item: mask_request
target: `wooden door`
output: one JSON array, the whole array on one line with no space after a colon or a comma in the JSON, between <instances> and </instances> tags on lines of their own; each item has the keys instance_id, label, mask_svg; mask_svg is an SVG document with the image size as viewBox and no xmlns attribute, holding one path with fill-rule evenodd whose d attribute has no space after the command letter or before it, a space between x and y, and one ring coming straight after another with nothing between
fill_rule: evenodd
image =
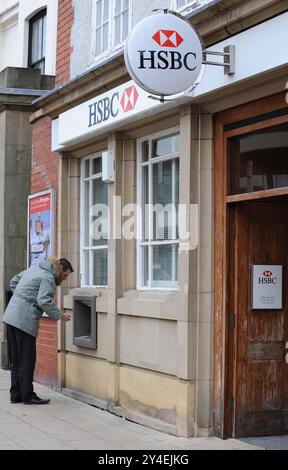
<instances>
[{"instance_id":1,"label":"wooden door","mask_svg":"<svg viewBox=\"0 0 288 470\"><path fill-rule=\"evenodd\" d=\"M233 259L234 280L233 285L233 299L235 318L235 327L230 331L234 338L233 382L234 406L232 433L235 437L272 435L288 433L288 365L285 360L288 337L288 203L266 202L260 202L238 203L235 209L234 243L231 244L233 251L230 255ZM284 266L283 279L283 301L284 308L280 310L252 310L252 268L252 264L278 264Z\"/></svg>"}]
</instances>

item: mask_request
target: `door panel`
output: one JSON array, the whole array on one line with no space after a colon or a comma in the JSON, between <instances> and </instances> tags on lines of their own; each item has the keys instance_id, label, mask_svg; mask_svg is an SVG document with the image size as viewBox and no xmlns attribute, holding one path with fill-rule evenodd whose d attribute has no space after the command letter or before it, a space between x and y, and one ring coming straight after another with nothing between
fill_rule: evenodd
<instances>
[{"instance_id":1,"label":"door panel","mask_svg":"<svg viewBox=\"0 0 288 470\"><path fill-rule=\"evenodd\" d=\"M252 436L271 435L287 433L288 389L288 366L285 360L285 346L288 340L288 298L288 275L287 271L288 261L288 204L267 202L252 202L237 205L235 212L236 232L233 247L235 252L230 255L234 257L234 310L236 317L236 327L234 331L235 349L234 378L234 416L233 435L238 436ZM284 288L284 310L252 310L252 264L284 264L283 280Z\"/></svg>"}]
</instances>

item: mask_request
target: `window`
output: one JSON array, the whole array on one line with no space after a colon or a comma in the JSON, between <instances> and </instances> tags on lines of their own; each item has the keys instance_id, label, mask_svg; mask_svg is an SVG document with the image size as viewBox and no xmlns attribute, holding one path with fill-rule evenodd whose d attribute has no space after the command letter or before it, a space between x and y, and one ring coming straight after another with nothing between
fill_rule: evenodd
<instances>
[{"instance_id":1,"label":"window","mask_svg":"<svg viewBox=\"0 0 288 470\"><path fill-rule=\"evenodd\" d=\"M195 0L194 1L190 0L174 0L174 4L176 9L180 9L186 6L186 5L198 3L200 2Z\"/></svg>"},{"instance_id":2,"label":"window","mask_svg":"<svg viewBox=\"0 0 288 470\"><path fill-rule=\"evenodd\" d=\"M229 194L231 195L257 191L288 187L288 162L287 158L288 144L288 124L281 125L264 129L251 133L238 136L228 139L228 152L229 158L228 162L229 174Z\"/></svg>"},{"instance_id":3,"label":"window","mask_svg":"<svg viewBox=\"0 0 288 470\"><path fill-rule=\"evenodd\" d=\"M28 63L28 67L38 69L40 69L42 74L46 73L45 72L45 61L46 39L46 23L47 13L46 9L36 14L29 22L29 32Z\"/></svg>"},{"instance_id":4,"label":"window","mask_svg":"<svg viewBox=\"0 0 288 470\"><path fill-rule=\"evenodd\" d=\"M114 0L114 46L121 44L126 38L128 34L128 24L129 4L129 0Z\"/></svg>"},{"instance_id":5,"label":"window","mask_svg":"<svg viewBox=\"0 0 288 470\"><path fill-rule=\"evenodd\" d=\"M212 1L213 0L173 0L171 8L175 8L177 10L182 10L190 7L194 9L198 7L202 6Z\"/></svg>"},{"instance_id":6,"label":"window","mask_svg":"<svg viewBox=\"0 0 288 470\"><path fill-rule=\"evenodd\" d=\"M176 0L176 7L177 9L182 7L186 4L191 2L188 0Z\"/></svg>"},{"instance_id":7,"label":"window","mask_svg":"<svg viewBox=\"0 0 288 470\"><path fill-rule=\"evenodd\" d=\"M86 157L82 162L81 175L81 275L81 283L82 287L107 287L107 263L108 247L107 234L104 223L99 223L104 220L105 214L96 207L97 203L107 207L108 203L108 195L107 184L103 183L102 178L102 161L101 154Z\"/></svg>"},{"instance_id":8,"label":"window","mask_svg":"<svg viewBox=\"0 0 288 470\"><path fill-rule=\"evenodd\" d=\"M179 188L179 147L180 139L179 132L175 131L169 134L153 136L140 140L138 144L139 162L138 186L141 211L138 218L139 235L138 266L138 288L177 288L178 280L178 251L179 245L178 222Z\"/></svg>"},{"instance_id":9,"label":"window","mask_svg":"<svg viewBox=\"0 0 288 470\"><path fill-rule=\"evenodd\" d=\"M94 45L93 47L94 55L98 57L117 47L122 45L128 35L129 23L129 0L94 0L94 27L95 33L93 37Z\"/></svg>"},{"instance_id":10,"label":"window","mask_svg":"<svg viewBox=\"0 0 288 470\"><path fill-rule=\"evenodd\" d=\"M108 41L109 19L109 0L96 0L96 37L95 35L96 42L96 50L95 48L96 55L100 55L108 49Z\"/></svg>"}]
</instances>

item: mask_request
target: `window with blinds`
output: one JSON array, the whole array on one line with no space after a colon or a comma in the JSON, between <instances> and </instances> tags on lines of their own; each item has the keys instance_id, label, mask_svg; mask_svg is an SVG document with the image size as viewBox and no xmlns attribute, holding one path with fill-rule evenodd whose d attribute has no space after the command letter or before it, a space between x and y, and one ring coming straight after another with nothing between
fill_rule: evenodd
<instances>
[{"instance_id":1,"label":"window with blinds","mask_svg":"<svg viewBox=\"0 0 288 470\"><path fill-rule=\"evenodd\" d=\"M179 149L180 139L179 132L174 131L167 135L157 135L142 139L138 142L139 180L139 201L141 209L141 215L139 222L140 237L138 256L138 288L161 288L166 289L177 288L178 280L178 256L179 240L178 217L179 195Z\"/></svg>"},{"instance_id":2,"label":"window with blinds","mask_svg":"<svg viewBox=\"0 0 288 470\"><path fill-rule=\"evenodd\" d=\"M101 221L105 219L102 207L108 207L108 195L107 184L103 183L102 178L102 161L101 154L97 154L86 158L82 161L81 174L81 269L81 287L107 287L107 267L108 245L106 226L104 222L96 225L98 217L101 217ZM97 234L93 228L93 223L97 228Z\"/></svg>"}]
</instances>

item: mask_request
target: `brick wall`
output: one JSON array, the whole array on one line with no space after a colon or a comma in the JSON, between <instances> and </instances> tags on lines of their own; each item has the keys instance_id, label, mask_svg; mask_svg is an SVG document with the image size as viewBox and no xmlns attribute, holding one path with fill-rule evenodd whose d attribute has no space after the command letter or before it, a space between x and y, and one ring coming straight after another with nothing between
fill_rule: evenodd
<instances>
[{"instance_id":1,"label":"brick wall","mask_svg":"<svg viewBox=\"0 0 288 470\"><path fill-rule=\"evenodd\" d=\"M64 83L68 81L70 77L70 58L72 50L71 43L71 31L73 24L74 18L74 14L73 9L72 0L59 0L58 5L58 20L57 43L56 68L56 86Z\"/></svg>"},{"instance_id":2,"label":"brick wall","mask_svg":"<svg viewBox=\"0 0 288 470\"><path fill-rule=\"evenodd\" d=\"M32 139L33 145L32 166L31 187L32 194L52 188L55 190L56 214L56 220L55 235L57 232L57 198L58 194L59 154L51 151L51 119L48 117L44 117L33 123ZM35 371L35 380L53 386L57 384L57 322L53 321L48 318L43 318L40 322L39 334L37 340L37 361ZM58 13L57 47L56 66L56 86L64 83L68 81L70 77L70 60L71 48L70 43L71 31L73 23L73 11L72 0L59 0ZM55 254L57 254L57 240L55 240Z\"/></svg>"},{"instance_id":3,"label":"brick wall","mask_svg":"<svg viewBox=\"0 0 288 470\"><path fill-rule=\"evenodd\" d=\"M55 201L57 202L58 186L59 153L51 152L51 120L48 116L37 121L33 125L32 134L33 150L32 154L31 187L32 194L44 191L51 188L55 189ZM37 359L34 378L39 382L47 384L51 386L55 386L57 382L57 323L49 318L43 318L40 322L39 334L37 340ZM55 235L57 232L57 204L56 205L56 218ZM55 240L55 250L53 254L57 254L57 240Z\"/></svg>"},{"instance_id":4,"label":"brick wall","mask_svg":"<svg viewBox=\"0 0 288 470\"><path fill-rule=\"evenodd\" d=\"M51 152L51 120L49 117L45 117L33 123L32 137L33 147L32 158L31 185L32 193L36 193L50 188L51 187L57 190L58 184L58 176L59 154L55 152Z\"/></svg>"},{"instance_id":5,"label":"brick wall","mask_svg":"<svg viewBox=\"0 0 288 470\"><path fill-rule=\"evenodd\" d=\"M34 377L37 382L43 383L55 388L57 381L57 323L53 321L48 318L42 318L40 322L39 334L37 340L37 359Z\"/></svg>"}]
</instances>

